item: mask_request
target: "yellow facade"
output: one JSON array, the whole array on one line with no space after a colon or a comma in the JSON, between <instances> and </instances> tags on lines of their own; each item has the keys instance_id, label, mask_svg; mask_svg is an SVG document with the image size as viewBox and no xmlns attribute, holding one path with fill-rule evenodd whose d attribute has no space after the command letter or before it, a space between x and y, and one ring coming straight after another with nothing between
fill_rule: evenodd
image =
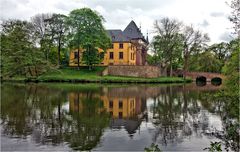
<instances>
[{"instance_id":1,"label":"yellow facade","mask_svg":"<svg viewBox=\"0 0 240 152\"><path fill-rule=\"evenodd\" d=\"M103 102L103 108L96 109L98 110L96 111L100 112L105 110L110 113L110 115L114 118L129 118L136 117L139 113L136 109L136 99L133 97L127 97L123 98L115 97L108 97L104 95L102 96L95 95L96 98L97 96L102 100L98 100ZM70 93L68 97L69 99L69 107L71 111L73 111L81 113L84 107L81 101L82 98L86 98L83 94L79 93Z\"/></svg>"},{"instance_id":2,"label":"yellow facade","mask_svg":"<svg viewBox=\"0 0 240 152\"><path fill-rule=\"evenodd\" d=\"M105 108L107 112L109 112L112 117L117 118L128 118L133 117L137 114L136 111L136 102L135 98L121 98L117 97L109 98L107 96L103 96L101 97L104 103L104 108Z\"/></svg>"},{"instance_id":3,"label":"yellow facade","mask_svg":"<svg viewBox=\"0 0 240 152\"><path fill-rule=\"evenodd\" d=\"M115 42L111 44L113 44L113 48L107 49L105 53L104 54L104 58L102 62L98 65L108 66L106 65L136 65L136 48L131 42L119 43ZM77 54L78 50L73 50L70 52L69 61L69 66L77 66ZM80 65L85 65L81 63L82 55L82 49L80 52L80 56L79 61L80 59ZM103 52L100 48L99 50L98 48L99 52Z\"/></svg>"}]
</instances>

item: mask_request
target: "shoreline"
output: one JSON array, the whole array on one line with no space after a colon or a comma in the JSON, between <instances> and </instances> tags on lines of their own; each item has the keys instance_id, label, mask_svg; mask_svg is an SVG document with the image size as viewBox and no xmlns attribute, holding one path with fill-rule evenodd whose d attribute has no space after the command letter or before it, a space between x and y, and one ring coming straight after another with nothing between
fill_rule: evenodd
<instances>
[{"instance_id":1,"label":"shoreline","mask_svg":"<svg viewBox=\"0 0 240 152\"><path fill-rule=\"evenodd\" d=\"M133 77L132 80L124 80L118 79L120 80L110 79L93 80L85 79L43 79L24 79L20 80L16 79L9 79L1 80L1 82L5 82L30 83L43 83L41 82L48 83L101 83L99 84L104 83L128 83L135 84L133 83L140 84L138 83L147 84L151 84L155 83L162 84L179 83L189 83L194 82L190 79L186 79L186 80L180 78L178 79L177 80L176 77L172 77L176 79L168 79L169 80L164 79L165 77L163 79L159 78L151 80L152 79L142 80L138 80L138 78L137 77L135 81ZM127 78L125 77L124 77L122 78ZM143 78L142 78L140 79L145 79Z\"/></svg>"},{"instance_id":2,"label":"shoreline","mask_svg":"<svg viewBox=\"0 0 240 152\"><path fill-rule=\"evenodd\" d=\"M99 67L94 69L96 70L89 71L88 69L82 69L78 70L67 68L56 70L50 71L43 74L37 77L27 77L17 76L9 78L2 78L1 81L14 82L26 82L24 83L31 82L36 82L34 83L43 82L51 83L53 82L66 83L64 82L73 83L146 83L188 83L193 81L190 79L185 79L181 77L165 77L165 76L154 78L135 77L121 76L113 76L109 75L103 76L101 74L104 69L105 68Z\"/></svg>"}]
</instances>

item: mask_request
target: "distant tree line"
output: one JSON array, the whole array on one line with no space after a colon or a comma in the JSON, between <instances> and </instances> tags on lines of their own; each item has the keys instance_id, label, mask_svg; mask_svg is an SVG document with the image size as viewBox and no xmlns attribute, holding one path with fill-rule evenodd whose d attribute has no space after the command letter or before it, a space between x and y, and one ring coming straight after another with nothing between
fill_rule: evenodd
<instances>
[{"instance_id":1,"label":"distant tree line","mask_svg":"<svg viewBox=\"0 0 240 152\"><path fill-rule=\"evenodd\" d=\"M173 71L180 69L184 71L191 71L214 72L220 73L224 72L223 67L229 60L235 50L239 50L239 41L240 43L239 31L240 19L239 14L240 0L232 0L230 7L234 10L229 18L232 23L233 23L235 32L234 33L239 35L236 38L229 42L224 42L213 44L209 46L208 43L210 40L207 33L203 33L192 26L185 25L185 24L175 19L163 18L154 22L154 29L155 35L150 46L152 51L152 55L147 55L147 60L150 65L155 65L160 66L163 72L169 76L173 76Z\"/></svg>"},{"instance_id":2,"label":"distant tree line","mask_svg":"<svg viewBox=\"0 0 240 152\"><path fill-rule=\"evenodd\" d=\"M104 52L110 45L110 40L103 26L104 19L96 12L88 8L72 10L68 16L61 14L38 14L34 16L29 21L25 21L14 19L5 20L1 25L1 77L15 77L19 76L32 77L36 77L50 69L56 69L69 63L69 50L78 49L78 58L80 55L80 49L84 50L82 61L78 61L78 67L80 62L84 62L90 69L92 65L99 63L102 59L99 54L96 48L102 48Z\"/></svg>"}]
</instances>

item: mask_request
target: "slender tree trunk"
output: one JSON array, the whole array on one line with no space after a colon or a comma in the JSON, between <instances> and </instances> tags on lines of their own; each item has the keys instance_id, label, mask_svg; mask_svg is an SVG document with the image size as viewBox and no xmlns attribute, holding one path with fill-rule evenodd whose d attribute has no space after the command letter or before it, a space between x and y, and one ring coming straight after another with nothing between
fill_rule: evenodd
<instances>
[{"instance_id":1,"label":"slender tree trunk","mask_svg":"<svg viewBox=\"0 0 240 152\"><path fill-rule=\"evenodd\" d=\"M186 79L186 74L188 71L188 55L184 55L184 75L183 73L184 79Z\"/></svg>"},{"instance_id":2,"label":"slender tree trunk","mask_svg":"<svg viewBox=\"0 0 240 152\"><path fill-rule=\"evenodd\" d=\"M37 78L38 76L38 74L36 65L34 66L35 68L35 72Z\"/></svg>"},{"instance_id":3,"label":"slender tree trunk","mask_svg":"<svg viewBox=\"0 0 240 152\"><path fill-rule=\"evenodd\" d=\"M172 77L172 59L170 59L170 77Z\"/></svg>"},{"instance_id":4,"label":"slender tree trunk","mask_svg":"<svg viewBox=\"0 0 240 152\"><path fill-rule=\"evenodd\" d=\"M60 62L60 56L61 46L61 42L59 37L58 42L58 64L59 68L61 63ZM60 35L60 37L61 37L61 36Z\"/></svg>"},{"instance_id":5,"label":"slender tree trunk","mask_svg":"<svg viewBox=\"0 0 240 152\"><path fill-rule=\"evenodd\" d=\"M28 67L28 70L32 78L33 75L32 72L31 67Z\"/></svg>"},{"instance_id":6,"label":"slender tree trunk","mask_svg":"<svg viewBox=\"0 0 240 152\"><path fill-rule=\"evenodd\" d=\"M89 46L87 52L88 50L88 62L89 72L91 69L91 63L89 58L90 56L90 48Z\"/></svg>"},{"instance_id":7,"label":"slender tree trunk","mask_svg":"<svg viewBox=\"0 0 240 152\"><path fill-rule=\"evenodd\" d=\"M80 55L80 49L78 45L78 71L80 68L80 59L79 61Z\"/></svg>"}]
</instances>

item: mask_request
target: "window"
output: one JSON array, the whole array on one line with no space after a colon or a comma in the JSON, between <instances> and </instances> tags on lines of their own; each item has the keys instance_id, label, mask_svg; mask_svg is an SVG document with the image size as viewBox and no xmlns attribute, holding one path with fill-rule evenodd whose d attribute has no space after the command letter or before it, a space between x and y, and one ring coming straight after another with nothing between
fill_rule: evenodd
<instances>
[{"instance_id":1,"label":"window","mask_svg":"<svg viewBox=\"0 0 240 152\"><path fill-rule=\"evenodd\" d=\"M109 101L109 108L113 108L113 101Z\"/></svg>"},{"instance_id":2,"label":"window","mask_svg":"<svg viewBox=\"0 0 240 152\"><path fill-rule=\"evenodd\" d=\"M78 57L78 52L74 52L74 59L77 59Z\"/></svg>"},{"instance_id":3,"label":"window","mask_svg":"<svg viewBox=\"0 0 240 152\"><path fill-rule=\"evenodd\" d=\"M122 118L123 114L122 112L119 112L119 118Z\"/></svg>"},{"instance_id":4,"label":"window","mask_svg":"<svg viewBox=\"0 0 240 152\"><path fill-rule=\"evenodd\" d=\"M123 59L123 52L119 52L119 59Z\"/></svg>"},{"instance_id":5,"label":"window","mask_svg":"<svg viewBox=\"0 0 240 152\"><path fill-rule=\"evenodd\" d=\"M123 107L123 102L121 101L119 101L119 109L122 109Z\"/></svg>"},{"instance_id":6,"label":"window","mask_svg":"<svg viewBox=\"0 0 240 152\"><path fill-rule=\"evenodd\" d=\"M114 56L113 52L109 52L109 58L112 59L114 58Z\"/></svg>"},{"instance_id":7,"label":"window","mask_svg":"<svg viewBox=\"0 0 240 152\"><path fill-rule=\"evenodd\" d=\"M123 49L123 43L119 43L119 49Z\"/></svg>"}]
</instances>

